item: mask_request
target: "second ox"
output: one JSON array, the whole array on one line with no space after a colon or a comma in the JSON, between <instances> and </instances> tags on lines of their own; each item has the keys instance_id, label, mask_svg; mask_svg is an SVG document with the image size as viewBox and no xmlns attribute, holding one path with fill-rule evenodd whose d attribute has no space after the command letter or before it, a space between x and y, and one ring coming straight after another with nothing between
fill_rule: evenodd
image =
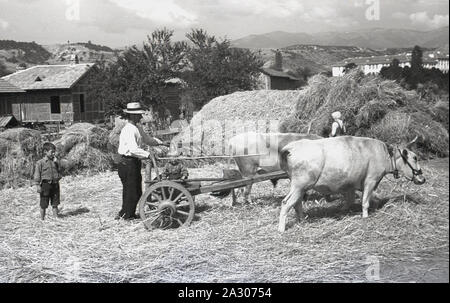
<instances>
[{"instance_id":1,"label":"second ox","mask_svg":"<svg viewBox=\"0 0 450 303\"><path fill-rule=\"evenodd\" d=\"M257 174L280 171L279 152L288 144L295 141L306 139L313 140L321 139L322 137L312 134L286 133L268 133L246 132L237 135L231 138L228 143L228 148L239 169L240 174L244 177L251 177ZM247 202L251 199L251 192L252 184L248 184L244 191L244 201ZM274 186L278 180L274 179L272 182Z\"/></svg>"}]
</instances>

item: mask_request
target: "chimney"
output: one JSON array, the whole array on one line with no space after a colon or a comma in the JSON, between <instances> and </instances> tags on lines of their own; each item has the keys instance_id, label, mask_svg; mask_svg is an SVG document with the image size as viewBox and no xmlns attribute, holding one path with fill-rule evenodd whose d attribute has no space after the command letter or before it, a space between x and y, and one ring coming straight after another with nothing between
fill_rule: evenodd
<instances>
[{"instance_id":1,"label":"chimney","mask_svg":"<svg viewBox=\"0 0 450 303\"><path fill-rule=\"evenodd\" d=\"M276 70L281 71L283 70L282 66L283 64L282 60L282 55L280 51L278 49L275 53L275 60L274 64L272 68Z\"/></svg>"},{"instance_id":2,"label":"chimney","mask_svg":"<svg viewBox=\"0 0 450 303\"><path fill-rule=\"evenodd\" d=\"M76 54L72 54L70 57L70 64L72 65L79 64L79 59L77 55Z\"/></svg>"}]
</instances>

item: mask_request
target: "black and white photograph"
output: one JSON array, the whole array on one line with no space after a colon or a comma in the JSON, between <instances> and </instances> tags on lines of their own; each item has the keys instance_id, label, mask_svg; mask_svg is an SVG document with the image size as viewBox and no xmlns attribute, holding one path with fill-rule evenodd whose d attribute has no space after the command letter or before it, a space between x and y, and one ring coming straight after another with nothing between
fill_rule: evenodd
<instances>
[{"instance_id":1,"label":"black and white photograph","mask_svg":"<svg viewBox=\"0 0 450 303\"><path fill-rule=\"evenodd\" d=\"M146 283L169 286L166 300L193 300L197 302L248 299L267 302L282 294L274 285L354 283L373 284L424 283L449 283L449 0L22 0L0 0L0 284Z\"/></svg>"}]
</instances>

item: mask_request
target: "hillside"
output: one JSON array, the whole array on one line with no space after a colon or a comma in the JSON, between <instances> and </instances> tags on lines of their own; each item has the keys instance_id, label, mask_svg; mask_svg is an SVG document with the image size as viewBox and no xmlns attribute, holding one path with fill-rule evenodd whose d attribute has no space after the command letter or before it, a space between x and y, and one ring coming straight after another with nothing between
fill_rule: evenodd
<instances>
[{"instance_id":1,"label":"hillside","mask_svg":"<svg viewBox=\"0 0 450 303\"><path fill-rule=\"evenodd\" d=\"M279 31L258 35L251 35L232 41L232 44L237 47L248 48L281 48L301 44L332 45L357 46L359 47L377 49L396 48L411 48L415 45L419 45L425 47L435 48L448 46L449 40L449 26L430 31L419 31L404 29L389 29L379 28L367 29L350 32L326 32L314 34L298 33L290 33Z\"/></svg>"},{"instance_id":2,"label":"hillside","mask_svg":"<svg viewBox=\"0 0 450 303\"><path fill-rule=\"evenodd\" d=\"M351 46L333 46L311 45L295 45L278 49L282 53L284 69L294 71L301 67L306 67L314 74L331 71L331 65L347 58L358 57L364 57L390 55L411 51L409 48L393 48L381 50L376 50L368 48L363 48ZM275 49L268 49L253 49L261 54L266 67L274 63ZM425 48L424 51L429 50Z\"/></svg>"},{"instance_id":3,"label":"hillside","mask_svg":"<svg viewBox=\"0 0 450 303\"><path fill-rule=\"evenodd\" d=\"M108 62L114 62L119 52L118 50L114 50L106 46L97 45L90 42L85 43L81 42L77 43L48 45L40 45L34 42L18 42L10 40L0 40L0 65L4 65L7 73L12 73L21 67L30 67L35 65L48 64L68 64L71 54L76 54L81 63L93 62L101 60L105 60Z\"/></svg>"},{"instance_id":4,"label":"hillside","mask_svg":"<svg viewBox=\"0 0 450 303\"><path fill-rule=\"evenodd\" d=\"M64 64L70 61L70 55L74 54L78 56L80 63L89 62L94 62L100 60L105 60L110 62L115 61L115 57L117 56L118 52L108 47L104 46L97 45L90 43L72 43L68 45L66 44L45 45L44 47L52 54L51 58L47 62L50 64Z\"/></svg>"}]
</instances>

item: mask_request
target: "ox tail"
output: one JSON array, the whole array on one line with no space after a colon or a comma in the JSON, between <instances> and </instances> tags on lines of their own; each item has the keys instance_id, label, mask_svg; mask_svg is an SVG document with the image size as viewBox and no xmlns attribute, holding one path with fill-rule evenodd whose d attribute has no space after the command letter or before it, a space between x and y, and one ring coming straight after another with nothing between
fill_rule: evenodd
<instances>
[{"instance_id":1,"label":"ox tail","mask_svg":"<svg viewBox=\"0 0 450 303\"><path fill-rule=\"evenodd\" d=\"M279 154L280 162L280 167L282 170L287 172L288 168L288 157L290 154L290 150L285 148L283 148Z\"/></svg>"}]
</instances>

